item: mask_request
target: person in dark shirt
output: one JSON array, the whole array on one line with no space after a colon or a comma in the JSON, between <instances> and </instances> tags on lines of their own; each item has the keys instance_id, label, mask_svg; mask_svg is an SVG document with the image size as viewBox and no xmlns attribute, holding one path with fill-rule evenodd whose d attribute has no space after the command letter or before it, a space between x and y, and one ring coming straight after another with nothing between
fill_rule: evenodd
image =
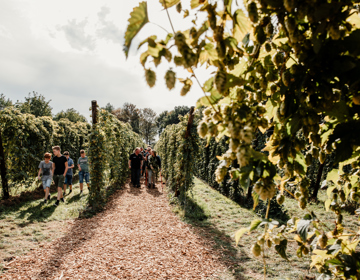
<instances>
[{"instance_id":1,"label":"person in dark shirt","mask_svg":"<svg viewBox=\"0 0 360 280\"><path fill-rule=\"evenodd\" d=\"M131 169L131 182L134 187L140 188L140 172L142 168L143 158L141 154L140 153L140 148L137 147L134 152L134 153L130 155L128 165L129 163L129 169Z\"/></svg>"},{"instance_id":2,"label":"person in dark shirt","mask_svg":"<svg viewBox=\"0 0 360 280\"><path fill-rule=\"evenodd\" d=\"M67 159L63 154L62 156L60 148L59 146L55 146L51 149L53 149L53 155L54 153L53 162L53 171L54 173L53 178L56 188L57 186L58 191L57 200L55 204L53 205L58 206L60 201L64 202L63 194L62 191L66 174L68 170L68 163Z\"/></svg>"}]
</instances>

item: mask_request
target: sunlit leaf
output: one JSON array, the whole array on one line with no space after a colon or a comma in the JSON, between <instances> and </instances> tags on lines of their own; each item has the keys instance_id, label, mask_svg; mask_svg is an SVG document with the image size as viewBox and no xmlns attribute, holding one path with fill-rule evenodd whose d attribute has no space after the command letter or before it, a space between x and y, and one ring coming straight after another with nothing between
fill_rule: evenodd
<instances>
[{"instance_id":1,"label":"sunlit leaf","mask_svg":"<svg viewBox=\"0 0 360 280\"><path fill-rule=\"evenodd\" d=\"M238 243L241 238L245 233L249 232L249 229L247 228L242 228L235 233L235 237L236 245L238 245Z\"/></svg>"},{"instance_id":2,"label":"sunlit leaf","mask_svg":"<svg viewBox=\"0 0 360 280\"><path fill-rule=\"evenodd\" d=\"M173 6L178 4L181 0L159 0L159 1L164 8L169 8Z\"/></svg>"},{"instance_id":3,"label":"sunlit leaf","mask_svg":"<svg viewBox=\"0 0 360 280\"><path fill-rule=\"evenodd\" d=\"M238 40L236 41L241 42L246 34L250 32L252 30L251 23L249 19L245 14L243 10L239 9L237 10L236 10L233 16L233 36Z\"/></svg>"},{"instance_id":4,"label":"sunlit leaf","mask_svg":"<svg viewBox=\"0 0 360 280\"><path fill-rule=\"evenodd\" d=\"M261 223L262 221L258 219L254 220L253 220L250 225L249 230L252 231L256 229Z\"/></svg>"},{"instance_id":5,"label":"sunlit leaf","mask_svg":"<svg viewBox=\"0 0 360 280\"><path fill-rule=\"evenodd\" d=\"M130 14L130 18L128 20L129 23L127 29L125 33L125 39L124 50L126 57L128 57L128 53L131 45L132 40L145 24L149 22L147 10L147 2L141 2L137 8L136 6Z\"/></svg>"},{"instance_id":6,"label":"sunlit leaf","mask_svg":"<svg viewBox=\"0 0 360 280\"><path fill-rule=\"evenodd\" d=\"M302 219L297 222L297 228L296 228L299 235L304 242L308 239L307 238L308 229L311 223L311 220L306 220Z\"/></svg>"}]
</instances>

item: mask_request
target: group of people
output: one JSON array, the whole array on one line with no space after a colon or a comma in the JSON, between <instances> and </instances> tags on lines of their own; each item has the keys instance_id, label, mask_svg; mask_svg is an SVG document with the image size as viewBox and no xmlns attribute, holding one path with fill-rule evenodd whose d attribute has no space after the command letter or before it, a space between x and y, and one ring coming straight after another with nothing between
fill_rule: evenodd
<instances>
[{"instance_id":1,"label":"group of people","mask_svg":"<svg viewBox=\"0 0 360 280\"><path fill-rule=\"evenodd\" d=\"M150 145L145 149L137 147L134 151L134 153L130 155L129 160L129 167L131 171L131 184L135 187L140 188L140 178L145 176L145 184L149 188L155 188L156 183L160 175L161 178L161 162L160 155L159 157L154 149L153 151Z\"/></svg>"},{"instance_id":2,"label":"group of people","mask_svg":"<svg viewBox=\"0 0 360 280\"><path fill-rule=\"evenodd\" d=\"M64 197L66 194L66 187L69 186L69 195L72 191L72 185L74 162L70 157L70 153L66 151L62 154L59 146L52 147L53 153L53 158L50 153L45 153L44 160L40 162L39 167L38 175L38 179L42 181L43 188L45 193L44 203L47 203L51 199L50 190L50 186L53 180L58 192L57 196L57 200L54 205L58 206L60 202L64 202ZM85 181L89 189L90 186L89 165L88 158L84 150L80 150L80 157L78 158L77 165L79 170L80 196L83 192L83 182Z\"/></svg>"}]
</instances>

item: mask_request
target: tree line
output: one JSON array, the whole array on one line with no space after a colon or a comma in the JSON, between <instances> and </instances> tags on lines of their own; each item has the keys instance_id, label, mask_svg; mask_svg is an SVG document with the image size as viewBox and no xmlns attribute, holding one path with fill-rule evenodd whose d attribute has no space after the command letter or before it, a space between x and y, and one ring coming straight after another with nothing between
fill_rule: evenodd
<instances>
[{"instance_id":1,"label":"tree line","mask_svg":"<svg viewBox=\"0 0 360 280\"><path fill-rule=\"evenodd\" d=\"M158 135L160 135L167 125L180 123L179 116L184 116L189 112L190 108L186 106L176 106L172 111L165 110L158 115L152 108L139 108L134 104L126 102L120 107L116 107L109 102L105 107L101 107L115 116L120 122L129 123L133 131L139 134L147 144L154 145ZM54 121L58 121L62 119L67 119L71 122L75 123L80 122L87 122L86 117L79 113L76 109L72 108L58 112L57 114L53 114L53 109L50 105L51 100L47 100L44 95L38 93L34 91L25 96L24 101L18 101L14 102L3 94L0 94L0 109L13 106L22 113L27 113L32 114L36 117L41 117L45 116L52 117Z\"/></svg>"}]
</instances>

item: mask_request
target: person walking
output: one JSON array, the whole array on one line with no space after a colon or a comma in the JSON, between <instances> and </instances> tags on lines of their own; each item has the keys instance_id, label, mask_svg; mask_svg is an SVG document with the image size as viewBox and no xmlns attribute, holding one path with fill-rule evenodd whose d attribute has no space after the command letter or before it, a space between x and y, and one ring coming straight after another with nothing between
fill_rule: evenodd
<instances>
[{"instance_id":1,"label":"person walking","mask_svg":"<svg viewBox=\"0 0 360 280\"><path fill-rule=\"evenodd\" d=\"M53 163L51 160L51 154L49 153L45 153L44 157L44 161L41 161L39 165L38 179L43 181L42 182L43 187L45 194L44 203L47 203L47 200L50 200L50 186L52 181L53 171Z\"/></svg>"},{"instance_id":2,"label":"person walking","mask_svg":"<svg viewBox=\"0 0 360 280\"><path fill-rule=\"evenodd\" d=\"M161 169L161 161L159 156L157 156L157 154L155 150L152 150L151 155L149 155L148 160L148 170L149 182L148 187L151 188L155 188L156 182L157 182L159 173Z\"/></svg>"},{"instance_id":3,"label":"person walking","mask_svg":"<svg viewBox=\"0 0 360 280\"><path fill-rule=\"evenodd\" d=\"M72 159L70 158L69 153L70 152L66 151L65 150L64 155L67 159L68 165L68 170L65 177L65 180L63 188L64 192L64 197L66 194L66 186L68 185L70 190L68 194L70 194L72 191L72 185L73 173L74 163Z\"/></svg>"},{"instance_id":4,"label":"person walking","mask_svg":"<svg viewBox=\"0 0 360 280\"><path fill-rule=\"evenodd\" d=\"M60 201L64 202L63 193L62 193L64 182L65 176L67 172L68 168L68 164L67 159L64 155L61 154L61 150L59 146L55 146L51 149L53 149L53 155L54 153L53 162L53 168L54 174L53 179L58 191L57 200L54 206L58 206Z\"/></svg>"},{"instance_id":5,"label":"person walking","mask_svg":"<svg viewBox=\"0 0 360 280\"><path fill-rule=\"evenodd\" d=\"M143 157L140 154L140 148L137 147L134 152L134 153L130 155L128 165L129 163L129 168L131 171L131 182L134 187L139 188L140 188L140 172L142 168L143 161Z\"/></svg>"},{"instance_id":6,"label":"person walking","mask_svg":"<svg viewBox=\"0 0 360 280\"><path fill-rule=\"evenodd\" d=\"M90 187L89 182L90 184L89 167L89 162L84 150L80 150L80 157L78 160L79 175L80 191L80 195L82 195L83 191L83 183L85 179L85 181L89 189Z\"/></svg>"}]
</instances>

